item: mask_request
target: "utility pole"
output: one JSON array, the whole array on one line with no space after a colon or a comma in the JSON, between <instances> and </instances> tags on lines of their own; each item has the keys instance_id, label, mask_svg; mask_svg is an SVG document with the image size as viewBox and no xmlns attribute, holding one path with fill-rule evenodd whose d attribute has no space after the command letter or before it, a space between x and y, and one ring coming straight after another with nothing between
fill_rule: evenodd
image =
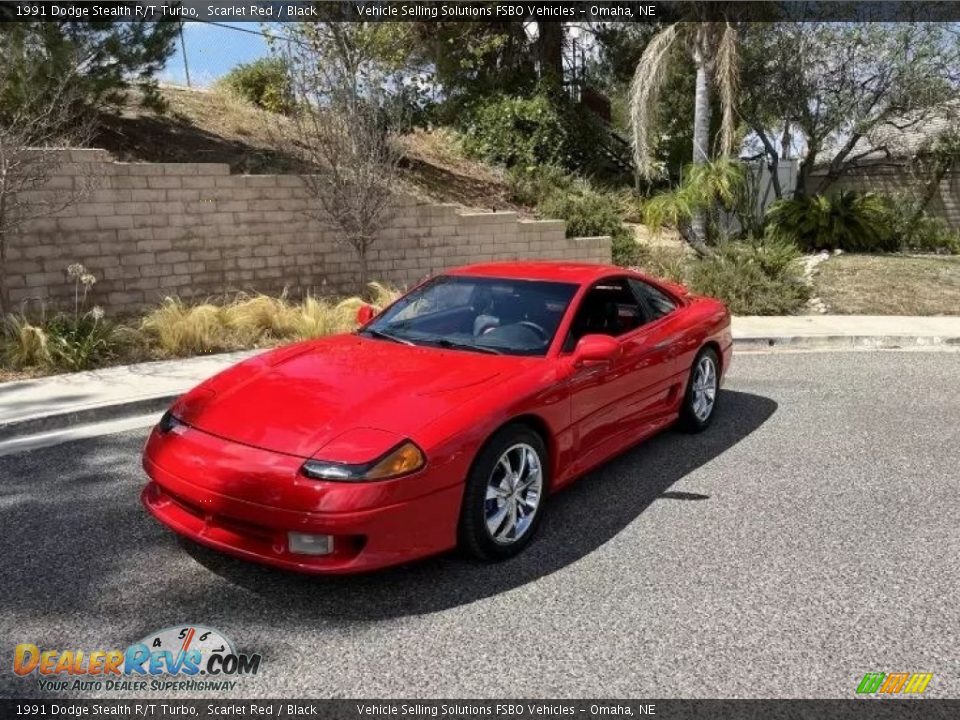
<instances>
[{"instance_id":1,"label":"utility pole","mask_svg":"<svg viewBox=\"0 0 960 720\"><path fill-rule=\"evenodd\" d=\"M191 82L188 63L183 30L184 22L181 18L179 25L179 35L185 72L186 81L188 88L192 87Z\"/></svg>"}]
</instances>

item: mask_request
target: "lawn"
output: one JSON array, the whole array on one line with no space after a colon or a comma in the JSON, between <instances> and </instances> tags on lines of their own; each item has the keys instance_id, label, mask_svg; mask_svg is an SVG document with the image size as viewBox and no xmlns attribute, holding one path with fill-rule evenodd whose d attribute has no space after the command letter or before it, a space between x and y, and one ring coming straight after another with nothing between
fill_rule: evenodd
<instances>
[{"instance_id":1,"label":"lawn","mask_svg":"<svg viewBox=\"0 0 960 720\"><path fill-rule=\"evenodd\" d=\"M815 279L815 294L823 299L830 313L838 314L891 315L960 315L960 256L870 255L844 254L831 259L819 266Z\"/></svg>"}]
</instances>

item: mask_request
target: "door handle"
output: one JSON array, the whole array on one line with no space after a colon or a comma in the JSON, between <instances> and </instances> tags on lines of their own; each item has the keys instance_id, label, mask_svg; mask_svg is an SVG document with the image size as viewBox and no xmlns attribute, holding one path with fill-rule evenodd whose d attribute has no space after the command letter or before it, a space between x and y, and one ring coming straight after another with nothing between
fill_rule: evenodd
<instances>
[{"instance_id":1,"label":"door handle","mask_svg":"<svg viewBox=\"0 0 960 720\"><path fill-rule=\"evenodd\" d=\"M679 339L678 335L659 342L653 346L655 350L662 350L667 349L669 350L668 354L671 358L678 354L677 345Z\"/></svg>"}]
</instances>

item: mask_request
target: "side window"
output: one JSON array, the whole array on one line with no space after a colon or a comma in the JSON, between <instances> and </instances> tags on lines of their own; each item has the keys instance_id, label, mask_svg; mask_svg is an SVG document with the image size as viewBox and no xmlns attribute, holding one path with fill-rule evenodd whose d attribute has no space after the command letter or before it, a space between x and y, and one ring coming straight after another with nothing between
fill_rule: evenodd
<instances>
[{"instance_id":1,"label":"side window","mask_svg":"<svg viewBox=\"0 0 960 720\"><path fill-rule=\"evenodd\" d=\"M647 321L652 321L670 313L676 309L676 303L669 297L661 291L654 287L642 281L630 278L629 283L634 292L645 304L649 311L650 316Z\"/></svg>"},{"instance_id":2,"label":"side window","mask_svg":"<svg viewBox=\"0 0 960 720\"><path fill-rule=\"evenodd\" d=\"M647 320L644 309L631 289L627 278L609 278L596 283L583 298L574 316L570 331L563 347L564 352L572 351L581 337L588 334L603 334L616 337L628 332L644 324Z\"/></svg>"}]
</instances>

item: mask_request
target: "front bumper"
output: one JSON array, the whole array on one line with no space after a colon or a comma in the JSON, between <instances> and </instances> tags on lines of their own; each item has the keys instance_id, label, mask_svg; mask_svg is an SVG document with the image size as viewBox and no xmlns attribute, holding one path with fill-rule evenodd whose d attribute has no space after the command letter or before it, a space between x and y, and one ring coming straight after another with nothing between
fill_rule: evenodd
<instances>
[{"instance_id":1,"label":"front bumper","mask_svg":"<svg viewBox=\"0 0 960 720\"><path fill-rule=\"evenodd\" d=\"M144 451L143 466L151 480L140 496L148 512L170 529L202 545L247 560L297 572L329 574L361 572L407 562L454 548L463 483L437 488L438 479L418 476L377 483L304 482L288 476L303 461L297 458L288 468L285 456L240 445L240 452L253 469L239 482L236 477L237 444L193 430L184 437L171 437L154 430ZM289 531L334 536L333 552L326 555L307 555L290 552L287 536ZM410 498L409 485L401 489L400 482L414 483L429 492Z\"/></svg>"}]
</instances>

